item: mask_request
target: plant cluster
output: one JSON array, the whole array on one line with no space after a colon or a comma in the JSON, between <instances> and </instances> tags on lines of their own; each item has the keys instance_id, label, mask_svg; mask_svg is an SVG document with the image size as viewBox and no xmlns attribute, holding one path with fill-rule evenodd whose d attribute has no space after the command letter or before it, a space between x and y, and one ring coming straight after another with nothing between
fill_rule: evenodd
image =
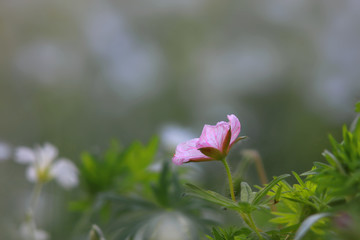
<instances>
[{"instance_id":1,"label":"plant cluster","mask_svg":"<svg viewBox=\"0 0 360 240\"><path fill-rule=\"evenodd\" d=\"M253 150L244 151L244 156L235 175L231 171L226 158L232 147L246 137L240 136L241 126L239 119L233 114L228 116L228 122L220 122L215 125L205 125L200 137L179 144L172 159L176 166L191 162L218 161L222 163L225 169L229 186L227 195L204 189L192 183L185 183L183 179L184 169L170 165L168 161L157 161L160 157L158 152L159 146L158 138L154 137L145 145L135 142L125 149L116 141L111 142L110 146L104 154L83 153L78 167L68 159L58 158L58 149L49 143L34 148L20 147L15 150L15 161L27 165L26 178L34 184L33 195L23 222L19 230L22 239L47 240L54 236L38 227L35 220L36 211L39 207L38 200L45 185L54 180L66 190L79 187L69 207L76 219L72 232L67 235L69 239L103 240L107 239L134 240L160 240L167 239L195 240L199 239L220 240L254 240L347 239L351 240L360 239L360 154L360 118L356 117L350 129L344 125L342 133L343 140L338 141L330 135L331 149L323 152L325 162L315 162L310 170L301 174L295 172L274 177L268 182L259 153ZM252 163L255 164L262 186L252 186L247 182L244 174ZM225 210L237 213L238 221L232 226L226 226L218 219ZM360 113L360 102L356 106L356 111Z\"/></svg>"},{"instance_id":2,"label":"plant cluster","mask_svg":"<svg viewBox=\"0 0 360 240\"><path fill-rule=\"evenodd\" d=\"M227 228L217 227L212 229L212 234L207 238L215 240L275 239L284 240L292 239L296 240L305 239L360 239L359 223L360 209L359 203L360 199L360 122L358 116L353 123L350 130L344 125L343 130L343 141L337 142L330 134L329 138L332 146L332 150L325 150L323 154L327 163L315 162L311 170L300 175L294 172L291 173L298 183L291 185L285 180L291 175L287 174L276 177L270 182L261 187L255 185L255 191L245 182L241 182L240 194L232 199L215 192L203 189L192 184L187 184L189 195L200 198L234 211L239 214L243 222L242 226ZM271 215L267 220L267 224L263 224L256 216L262 217ZM360 112L360 102L356 107L357 112ZM231 175L228 171L230 180Z\"/></svg>"}]
</instances>

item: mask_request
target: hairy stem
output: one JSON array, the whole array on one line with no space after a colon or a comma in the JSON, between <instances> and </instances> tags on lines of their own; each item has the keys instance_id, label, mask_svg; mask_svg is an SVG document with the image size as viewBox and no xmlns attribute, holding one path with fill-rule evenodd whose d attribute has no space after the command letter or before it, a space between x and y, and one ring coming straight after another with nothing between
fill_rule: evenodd
<instances>
[{"instance_id":1,"label":"hairy stem","mask_svg":"<svg viewBox=\"0 0 360 240\"><path fill-rule=\"evenodd\" d=\"M234 202L236 201L234 191L233 182L229 166L225 158L222 160L221 160L225 167L227 173L229 184L230 191L231 197Z\"/></svg>"},{"instance_id":2,"label":"hairy stem","mask_svg":"<svg viewBox=\"0 0 360 240\"><path fill-rule=\"evenodd\" d=\"M260 234L259 230L255 224L255 222L254 222L252 217L251 214L247 214L249 220L251 225L250 227L253 229L259 238L259 239L263 239L262 235Z\"/></svg>"},{"instance_id":3,"label":"hairy stem","mask_svg":"<svg viewBox=\"0 0 360 240\"><path fill-rule=\"evenodd\" d=\"M246 214L242 212L238 212L240 213L240 215L246 224L256 233L260 240L264 239L263 238L261 234L260 233L261 230L258 229L251 215L252 214Z\"/></svg>"},{"instance_id":4,"label":"hairy stem","mask_svg":"<svg viewBox=\"0 0 360 240\"><path fill-rule=\"evenodd\" d=\"M259 239L263 239L263 238L260 233L258 228L256 227L255 223L252 218L251 214L248 214L240 213L241 216L247 225L256 233L259 238ZM236 202L233 184L232 177L229 166L225 158L221 160L225 167L227 173L229 184L230 191L231 197L234 202Z\"/></svg>"}]
</instances>

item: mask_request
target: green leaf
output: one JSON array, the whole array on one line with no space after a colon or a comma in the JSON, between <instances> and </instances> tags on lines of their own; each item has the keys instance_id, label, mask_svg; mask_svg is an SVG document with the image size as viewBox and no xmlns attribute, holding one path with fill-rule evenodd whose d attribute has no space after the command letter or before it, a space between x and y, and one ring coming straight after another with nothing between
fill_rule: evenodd
<instances>
[{"instance_id":1,"label":"green leaf","mask_svg":"<svg viewBox=\"0 0 360 240\"><path fill-rule=\"evenodd\" d=\"M70 211L84 211L90 208L91 208L91 203L90 201L86 199L87 200L83 200L73 201L69 203L68 207Z\"/></svg>"},{"instance_id":2,"label":"green leaf","mask_svg":"<svg viewBox=\"0 0 360 240\"><path fill-rule=\"evenodd\" d=\"M305 185L301 178L299 176L296 172L292 171L292 173L297 180L300 185L304 188L305 188Z\"/></svg>"},{"instance_id":3,"label":"green leaf","mask_svg":"<svg viewBox=\"0 0 360 240\"><path fill-rule=\"evenodd\" d=\"M199 187L189 183L186 183L186 185L190 191L190 193L187 193L190 195L201 198L208 201L225 207L233 209L237 209L238 208L238 204L230 199L227 198L218 193L209 190L205 190Z\"/></svg>"},{"instance_id":4,"label":"green leaf","mask_svg":"<svg viewBox=\"0 0 360 240\"><path fill-rule=\"evenodd\" d=\"M254 199L252 203L255 205L259 204L260 202L267 194L277 183L290 176L289 174L284 174L278 177L274 177L274 179L268 184L258 192L256 194Z\"/></svg>"},{"instance_id":5,"label":"green leaf","mask_svg":"<svg viewBox=\"0 0 360 240\"><path fill-rule=\"evenodd\" d=\"M360 135L360 114L358 114L352 123L350 128L353 133L355 137L355 140L359 141Z\"/></svg>"},{"instance_id":6,"label":"green leaf","mask_svg":"<svg viewBox=\"0 0 360 240\"><path fill-rule=\"evenodd\" d=\"M153 137L148 144L143 145L143 144L137 141L131 144L128 148L124 149L121 146L116 140L111 141L110 145L106 151L102 155L97 154L83 153L81 157L83 159L79 168L81 181L84 186L89 199L94 199L98 194L110 191L114 191L126 194L134 190L135 187L142 192L141 194L149 196L151 194L150 183L151 182L156 179L157 173L148 171L149 166L153 163L157 151L158 141L157 137Z\"/></svg>"},{"instance_id":7,"label":"green leaf","mask_svg":"<svg viewBox=\"0 0 360 240\"><path fill-rule=\"evenodd\" d=\"M251 188L246 182L242 182L241 185L241 192L240 201L242 202L246 202L251 203L253 200L255 196L255 193L252 192Z\"/></svg>"},{"instance_id":8,"label":"green leaf","mask_svg":"<svg viewBox=\"0 0 360 240\"><path fill-rule=\"evenodd\" d=\"M152 191L156 199L159 204L165 207L169 206L170 202L169 201L169 195L171 183L170 173L169 166L168 162L164 162L162 168L162 170L159 177L157 185L152 184Z\"/></svg>"},{"instance_id":9,"label":"green leaf","mask_svg":"<svg viewBox=\"0 0 360 240\"><path fill-rule=\"evenodd\" d=\"M274 203L278 203L280 200L281 193L283 185L280 185L276 191L274 199Z\"/></svg>"},{"instance_id":10,"label":"green leaf","mask_svg":"<svg viewBox=\"0 0 360 240\"><path fill-rule=\"evenodd\" d=\"M214 240L243 240L248 239L248 236L251 235L252 231L250 229L246 228L237 229L236 227L232 227L224 229L219 227L215 228L213 226L212 231L212 233L213 237L209 236L205 236L209 239Z\"/></svg>"},{"instance_id":11,"label":"green leaf","mask_svg":"<svg viewBox=\"0 0 360 240\"><path fill-rule=\"evenodd\" d=\"M345 174L345 172L341 164L337 158L329 151L327 150L325 150L322 154L331 165L336 168L343 174Z\"/></svg>"},{"instance_id":12,"label":"green leaf","mask_svg":"<svg viewBox=\"0 0 360 240\"><path fill-rule=\"evenodd\" d=\"M187 183L186 185L190 191L190 192L187 193L192 196L197 197L216 204L242 213L248 214L257 209L255 206L247 202L235 202L232 200L223 196L220 194L209 190L205 190L199 187L192 184Z\"/></svg>"},{"instance_id":13,"label":"green leaf","mask_svg":"<svg viewBox=\"0 0 360 240\"><path fill-rule=\"evenodd\" d=\"M317 206L313 203L306 199L300 199L299 197L299 199L288 197L283 197L283 198L288 200L291 201L298 203L299 203L310 206L311 207L314 209L317 209Z\"/></svg>"},{"instance_id":14,"label":"green leaf","mask_svg":"<svg viewBox=\"0 0 360 240\"><path fill-rule=\"evenodd\" d=\"M320 213L312 215L305 220L300 226L297 232L296 232L294 240L298 240L302 239L305 235L315 223L321 219L326 217L331 216L331 213Z\"/></svg>"},{"instance_id":15,"label":"green leaf","mask_svg":"<svg viewBox=\"0 0 360 240\"><path fill-rule=\"evenodd\" d=\"M127 150L125 153L124 160L123 164L130 168L130 170L133 175L133 177L139 180L140 180L145 176L144 171L153 161L157 150L158 145L158 141L159 142L157 137L153 137L150 141L147 146L145 146L141 143L137 141L132 144Z\"/></svg>"},{"instance_id":16,"label":"green leaf","mask_svg":"<svg viewBox=\"0 0 360 240\"><path fill-rule=\"evenodd\" d=\"M360 113L360 102L357 102L355 107L355 111Z\"/></svg>"}]
</instances>

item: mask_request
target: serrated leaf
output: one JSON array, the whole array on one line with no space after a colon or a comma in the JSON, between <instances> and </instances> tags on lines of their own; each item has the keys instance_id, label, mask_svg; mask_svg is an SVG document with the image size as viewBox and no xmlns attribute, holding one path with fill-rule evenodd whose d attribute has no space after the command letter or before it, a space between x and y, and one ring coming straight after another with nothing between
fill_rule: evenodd
<instances>
[{"instance_id":1,"label":"serrated leaf","mask_svg":"<svg viewBox=\"0 0 360 240\"><path fill-rule=\"evenodd\" d=\"M252 191L251 187L245 182L242 182L241 185L241 190L240 201L242 202L246 202L251 203L253 200L255 196L255 195Z\"/></svg>"},{"instance_id":2,"label":"serrated leaf","mask_svg":"<svg viewBox=\"0 0 360 240\"><path fill-rule=\"evenodd\" d=\"M258 192L256 194L254 199L252 203L255 205L258 205L262 199L263 198L267 195L267 194L277 183L290 176L289 174L285 174L278 177L274 177L274 179L268 184Z\"/></svg>"},{"instance_id":3,"label":"serrated leaf","mask_svg":"<svg viewBox=\"0 0 360 240\"><path fill-rule=\"evenodd\" d=\"M243 240L248 239L248 237L252 232L250 229L246 228L237 229L236 227L225 228L225 229L219 227L215 228L213 226L212 230L212 234L214 237L209 236L205 236L209 239L214 240Z\"/></svg>"}]
</instances>

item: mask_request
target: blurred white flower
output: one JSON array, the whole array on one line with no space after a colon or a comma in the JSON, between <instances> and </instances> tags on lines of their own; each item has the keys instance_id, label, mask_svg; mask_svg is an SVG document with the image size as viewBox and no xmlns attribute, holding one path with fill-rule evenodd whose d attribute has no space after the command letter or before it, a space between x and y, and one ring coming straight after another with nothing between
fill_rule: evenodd
<instances>
[{"instance_id":1,"label":"blurred white flower","mask_svg":"<svg viewBox=\"0 0 360 240\"><path fill-rule=\"evenodd\" d=\"M26 76L30 79L33 79L43 84L50 84L67 81L69 83L75 82L82 73L84 60L81 55L78 49L74 49L69 45L63 44L59 42L44 38L44 39L41 38L36 40L27 42L19 46L14 54L13 63L14 67L20 75Z\"/></svg>"},{"instance_id":2,"label":"blurred white flower","mask_svg":"<svg viewBox=\"0 0 360 240\"><path fill-rule=\"evenodd\" d=\"M58 159L57 160L58 152L57 148L52 145L46 142L42 147L40 146L36 147L33 149L26 147L20 147L16 149L15 155L15 159L18 163L27 164L29 165L27 169L26 174L27 179L31 182L46 182L54 179L63 187L67 189L74 187L78 184L78 171L76 167L70 160L62 158Z\"/></svg>"},{"instance_id":3,"label":"blurred white flower","mask_svg":"<svg viewBox=\"0 0 360 240\"><path fill-rule=\"evenodd\" d=\"M135 236L133 240L140 240L145 239L148 235L150 239L165 240L191 240L198 239L197 235L198 231L196 223L189 218L183 214L179 212L164 212L157 215L149 219L139 230Z\"/></svg>"},{"instance_id":4,"label":"blurred white flower","mask_svg":"<svg viewBox=\"0 0 360 240\"><path fill-rule=\"evenodd\" d=\"M10 158L11 151L11 147L6 143L4 142L0 142L0 161L4 161Z\"/></svg>"},{"instance_id":5,"label":"blurred white flower","mask_svg":"<svg viewBox=\"0 0 360 240\"><path fill-rule=\"evenodd\" d=\"M166 150L173 152L178 144L192 138L194 138L194 134L190 129L176 125L172 124L168 124L168 125L163 126L161 130L160 131L160 137L162 145L164 146Z\"/></svg>"},{"instance_id":6,"label":"blurred white flower","mask_svg":"<svg viewBox=\"0 0 360 240\"><path fill-rule=\"evenodd\" d=\"M20 234L22 238L22 239L26 240L30 239L39 240L48 240L49 238L49 236L47 232L43 230L39 229L32 229L32 223L30 222L24 222L20 227Z\"/></svg>"}]
</instances>

